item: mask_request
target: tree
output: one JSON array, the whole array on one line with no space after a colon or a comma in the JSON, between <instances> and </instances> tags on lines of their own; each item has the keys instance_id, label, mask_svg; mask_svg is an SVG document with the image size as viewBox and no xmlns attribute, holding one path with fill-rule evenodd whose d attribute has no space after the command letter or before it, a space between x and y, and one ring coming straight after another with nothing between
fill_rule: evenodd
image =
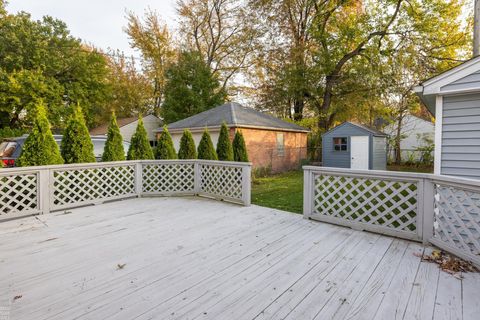
<instances>
[{"instance_id":1,"label":"tree","mask_svg":"<svg viewBox=\"0 0 480 320\"><path fill-rule=\"evenodd\" d=\"M22 151L17 161L17 166L36 166L58 164L62 164L63 162L58 145L55 140L50 129L50 124L46 116L46 110L41 102L36 105L36 113L31 131L22 148Z\"/></svg>"},{"instance_id":2,"label":"tree","mask_svg":"<svg viewBox=\"0 0 480 320\"><path fill-rule=\"evenodd\" d=\"M413 1L397 0L384 0L371 2L355 1L267 0L255 1L251 0L251 14L260 13L262 24L267 31L261 49L256 55L256 66L251 77L255 86L256 103L260 109L268 109L282 116L298 119L302 115L317 115L319 130L324 131L340 121L351 120L372 124L374 119L387 114L390 102L389 87L401 85L412 80L417 82L443 70L466 53L465 41L469 39L471 25L463 22L461 11L463 0L417 0ZM394 75L392 67L402 68L405 59L395 59L405 46L411 47L408 59L416 63L430 65L428 72L419 72L414 76L410 71L428 69L423 67L412 69L400 78Z\"/></svg>"},{"instance_id":3,"label":"tree","mask_svg":"<svg viewBox=\"0 0 480 320\"><path fill-rule=\"evenodd\" d=\"M186 129L185 129L181 138L180 142L180 146L178 154L178 158L181 159L197 159L197 153L194 140L190 130Z\"/></svg>"},{"instance_id":4,"label":"tree","mask_svg":"<svg viewBox=\"0 0 480 320\"><path fill-rule=\"evenodd\" d=\"M225 161L233 161L234 157L232 144L230 140L229 133L228 129L225 123L222 124L217 144L217 148L216 151L218 156L218 160Z\"/></svg>"},{"instance_id":5,"label":"tree","mask_svg":"<svg viewBox=\"0 0 480 320\"><path fill-rule=\"evenodd\" d=\"M233 143L234 161L241 162L247 162L249 161L246 147L243 135L240 131L236 131Z\"/></svg>"},{"instance_id":6,"label":"tree","mask_svg":"<svg viewBox=\"0 0 480 320\"><path fill-rule=\"evenodd\" d=\"M143 20L132 12L127 13L128 25L125 30L131 41L131 47L137 49L141 52L143 59L143 66L144 72L151 82L152 92L154 115L160 116L160 109L163 103L166 79L165 75L168 65L174 61L176 53L172 45L173 41L166 24L160 19L155 11L146 10Z\"/></svg>"},{"instance_id":7,"label":"tree","mask_svg":"<svg viewBox=\"0 0 480 320\"><path fill-rule=\"evenodd\" d=\"M72 111L68 106L80 103L84 108L87 124L94 125L98 117L103 114L104 107L110 93L106 79L108 74L107 61L104 55L93 48L83 45L80 40L71 35L65 23L52 17L46 16L39 20L33 20L29 14L22 12L15 14L9 14L5 12L0 15L0 112L2 117L8 117L9 126L13 128L31 124L32 117L22 117L25 113L33 115L35 111L27 112L42 98L47 108L47 116L52 125L56 127L64 127L64 121Z\"/></svg>"},{"instance_id":8,"label":"tree","mask_svg":"<svg viewBox=\"0 0 480 320\"><path fill-rule=\"evenodd\" d=\"M181 0L176 3L179 16L179 24L181 33L183 37L183 45L189 49L199 52L201 58L222 83L222 88L230 93L237 88L232 88L238 74L250 67L252 54L257 49L257 41L261 32L257 24L252 21L256 16L247 11L246 1L228 0Z\"/></svg>"},{"instance_id":9,"label":"tree","mask_svg":"<svg viewBox=\"0 0 480 320\"><path fill-rule=\"evenodd\" d=\"M165 125L158 141L157 145L155 149L155 158L158 159L168 160L169 159L176 159L177 155L173 144L172 138L168 130L166 125Z\"/></svg>"},{"instance_id":10,"label":"tree","mask_svg":"<svg viewBox=\"0 0 480 320\"><path fill-rule=\"evenodd\" d=\"M297 120L301 120L309 100L313 78L311 71L313 48L311 29L317 15L318 2L310 0L252 0L249 7L251 16L257 14L261 17L260 22L268 21L268 25L264 25L265 35L261 40L262 48L256 52L255 61L256 66L253 81L258 88L257 99L259 107L272 109L281 116Z\"/></svg>"},{"instance_id":11,"label":"tree","mask_svg":"<svg viewBox=\"0 0 480 320\"><path fill-rule=\"evenodd\" d=\"M81 107L77 106L74 111L68 122L61 141L61 154L66 164L77 163L84 163L95 162L96 160L93 150L93 144L87 128Z\"/></svg>"},{"instance_id":12,"label":"tree","mask_svg":"<svg viewBox=\"0 0 480 320\"><path fill-rule=\"evenodd\" d=\"M143 124L143 120L141 116L138 118L138 122L135 133L133 135L130 142L130 146L127 155L127 159L130 160L154 159L154 154L149 142L146 130Z\"/></svg>"},{"instance_id":13,"label":"tree","mask_svg":"<svg viewBox=\"0 0 480 320\"><path fill-rule=\"evenodd\" d=\"M211 160L218 160L218 158L214 147L209 133L207 129L206 128L204 132L203 132L201 140L198 147L198 159Z\"/></svg>"},{"instance_id":14,"label":"tree","mask_svg":"<svg viewBox=\"0 0 480 320\"><path fill-rule=\"evenodd\" d=\"M111 94L109 97L107 105L109 109L114 111L118 117L132 117L141 114L153 113L154 99L153 87L148 75L139 71L137 65L133 57L127 57L118 51L108 53L108 66L109 70L108 83L111 89Z\"/></svg>"},{"instance_id":15,"label":"tree","mask_svg":"<svg viewBox=\"0 0 480 320\"><path fill-rule=\"evenodd\" d=\"M193 52L185 51L180 54L178 62L172 65L167 71L166 77L167 81L165 89L165 101L162 107L162 115L165 121L169 123L180 120L222 104L225 100L225 93L220 86L218 81L204 62L198 52Z\"/></svg>"},{"instance_id":16,"label":"tree","mask_svg":"<svg viewBox=\"0 0 480 320\"><path fill-rule=\"evenodd\" d=\"M106 162L109 161L121 161L125 160L125 152L123 144L123 139L121 135L120 130L117 123L115 114L116 113L112 112L107 134L107 138L102 156L102 161Z\"/></svg>"}]
</instances>

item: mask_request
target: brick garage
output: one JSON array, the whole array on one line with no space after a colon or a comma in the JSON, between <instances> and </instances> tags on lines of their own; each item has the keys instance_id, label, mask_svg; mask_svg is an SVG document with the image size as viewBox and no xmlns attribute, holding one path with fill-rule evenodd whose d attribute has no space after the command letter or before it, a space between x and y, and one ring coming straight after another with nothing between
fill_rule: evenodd
<instances>
[{"instance_id":1,"label":"brick garage","mask_svg":"<svg viewBox=\"0 0 480 320\"><path fill-rule=\"evenodd\" d=\"M244 136L250 161L255 169L263 168L273 172L281 172L298 168L302 160L307 158L307 138L308 130L295 124L281 120L272 116L241 105L237 103L228 103L168 125L177 152L184 129L189 129L192 133L197 147L205 128L209 129L214 145L216 145L221 124L225 122L230 130L230 136L232 141L236 130L241 131ZM162 132L163 128L156 129L157 135Z\"/></svg>"}]
</instances>

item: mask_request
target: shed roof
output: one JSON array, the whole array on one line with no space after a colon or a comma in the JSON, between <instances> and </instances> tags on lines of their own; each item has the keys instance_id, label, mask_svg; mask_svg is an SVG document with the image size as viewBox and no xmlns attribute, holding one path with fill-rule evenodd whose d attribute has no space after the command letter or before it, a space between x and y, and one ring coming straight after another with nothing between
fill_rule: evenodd
<instances>
[{"instance_id":1,"label":"shed roof","mask_svg":"<svg viewBox=\"0 0 480 320\"><path fill-rule=\"evenodd\" d=\"M431 113L435 115L436 96L441 95L465 93L476 92L480 91L480 81L470 75L480 72L480 56L468 60L438 75L424 81L414 88L414 90Z\"/></svg>"},{"instance_id":2,"label":"shed roof","mask_svg":"<svg viewBox=\"0 0 480 320\"><path fill-rule=\"evenodd\" d=\"M322 136L333 132L347 125L350 125L355 126L364 131L365 131L365 133L374 135L375 136L388 136L388 135L380 131L370 127L357 123L347 121L331 129L323 134Z\"/></svg>"},{"instance_id":3,"label":"shed roof","mask_svg":"<svg viewBox=\"0 0 480 320\"><path fill-rule=\"evenodd\" d=\"M245 107L238 103L233 102L229 102L214 108L170 124L168 125L168 129L173 132L187 129L193 129L218 128L225 122L230 127L234 127L257 128L284 131L309 132L309 130L293 123L287 122L267 114L258 111L251 108ZM161 132L164 128L159 128L155 132Z\"/></svg>"}]
</instances>

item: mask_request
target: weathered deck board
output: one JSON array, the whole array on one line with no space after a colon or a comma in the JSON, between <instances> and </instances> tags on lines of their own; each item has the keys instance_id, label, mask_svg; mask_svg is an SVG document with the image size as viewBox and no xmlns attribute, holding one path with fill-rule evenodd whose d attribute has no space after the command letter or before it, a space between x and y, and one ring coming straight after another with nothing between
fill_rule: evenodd
<instances>
[{"instance_id":1,"label":"weathered deck board","mask_svg":"<svg viewBox=\"0 0 480 320\"><path fill-rule=\"evenodd\" d=\"M198 198L149 198L122 201L71 210L55 214L9 221L0 225L0 312L10 312L10 319L279 319L386 319L477 319L479 311L480 275L468 274L462 281L438 270L436 265L423 262L414 254L424 250L420 244L306 220L300 216L258 206L244 207ZM116 265L126 263L121 270Z\"/></svg>"}]
</instances>

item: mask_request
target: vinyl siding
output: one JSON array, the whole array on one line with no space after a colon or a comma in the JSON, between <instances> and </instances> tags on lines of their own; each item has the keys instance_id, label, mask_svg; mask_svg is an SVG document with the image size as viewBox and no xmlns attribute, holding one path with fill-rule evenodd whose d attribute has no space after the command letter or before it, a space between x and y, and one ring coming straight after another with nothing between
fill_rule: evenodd
<instances>
[{"instance_id":1,"label":"vinyl siding","mask_svg":"<svg viewBox=\"0 0 480 320\"><path fill-rule=\"evenodd\" d=\"M480 179L480 93L456 96L446 96L443 101L442 150L441 173L447 175L478 179ZM480 74L476 73L466 77L464 79L474 75L480 79Z\"/></svg>"},{"instance_id":2,"label":"vinyl siding","mask_svg":"<svg viewBox=\"0 0 480 320\"><path fill-rule=\"evenodd\" d=\"M378 137L372 136L373 142L372 155L371 159L373 159L372 169L375 170L386 170L387 159L386 154L386 138L384 137Z\"/></svg>"},{"instance_id":3,"label":"vinyl siding","mask_svg":"<svg viewBox=\"0 0 480 320\"><path fill-rule=\"evenodd\" d=\"M440 89L441 91L460 90L479 88L480 84L480 71L476 71L478 72L473 73L455 81L449 84L444 86Z\"/></svg>"}]
</instances>

